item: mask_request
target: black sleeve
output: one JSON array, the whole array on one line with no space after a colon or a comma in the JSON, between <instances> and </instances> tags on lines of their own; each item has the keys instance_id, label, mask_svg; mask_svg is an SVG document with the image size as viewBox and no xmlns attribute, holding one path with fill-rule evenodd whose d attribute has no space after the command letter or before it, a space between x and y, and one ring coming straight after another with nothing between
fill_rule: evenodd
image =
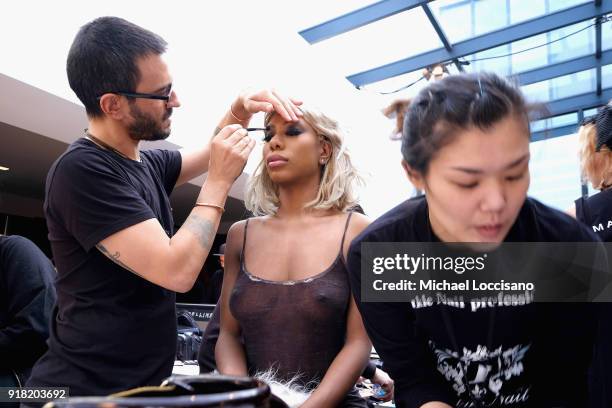
<instances>
[{"instance_id":1,"label":"black sleeve","mask_svg":"<svg viewBox=\"0 0 612 408\"><path fill-rule=\"evenodd\" d=\"M612 383L612 352L612 303L606 302L596 303L598 315L597 330L595 337L594 352L591 369L590 384L590 395L591 407L612 407L612 390L609 388Z\"/></svg>"},{"instance_id":2,"label":"black sleeve","mask_svg":"<svg viewBox=\"0 0 612 408\"><path fill-rule=\"evenodd\" d=\"M352 291L364 322L365 327L375 348L395 382L395 399L397 408L418 408L429 401L437 401L444 402L452 406L457 398L453 396L447 384L443 383L443 379L435 370L432 361L427 358L430 354L423 343L415 336L414 319L414 313L409 303L391 302L387 303L377 302L361 302L361 239L358 238L351 244L348 257L349 276Z\"/></svg>"},{"instance_id":3,"label":"black sleeve","mask_svg":"<svg viewBox=\"0 0 612 408\"><path fill-rule=\"evenodd\" d=\"M102 156L89 152L85 152L79 156L68 153L57 166L50 181L47 215L56 218L79 243L87 251L109 236L130 226L149 219L155 218L155 214L129 181L126 174Z\"/></svg>"},{"instance_id":4,"label":"black sleeve","mask_svg":"<svg viewBox=\"0 0 612 408\"><path fill-rule=\"evenodd\" d=\"M203 334L202 341L198 355L198 361L201 373L211 372L217 369L215 357L215 351L216 343L219 337L220 331L220 306L218 302L212 316Z\"/></svg>"},{"instance_id":5,"label":"black sleeve","mask_svg":"<svg viewBox=\"0 0 612 408\"><path fill-rule=\"evenodd\" d=\"M181 171L182 165L182 157L179 151L173 150L167 150L156 149L152 150L143 151L150 159L154 169L162 181L167 194L170 195L175 186Z\"/></svg>"},{"instance_id":6,"label":"black sleeve","mask_svg":"<svg viewBox=\"0 0 612 408\"><path fill-rule=\"evenodd\" d=\"M370 380L375 376L375 373L377 368L375 363L371 361L369 361L361 375L363 377Z\"/></svg>"},{"instance_id":7,"label":"black sleeve","mask_svg":"<svg viewBox=\"0 0 612 408\"><path fill-rule=\"evenodd\" d=\"M1 365L16 369L31 367L36 360L46 351L46 341L49 335L49 328L51 312L56 300L56 294L54 286L55 271L52 264L35 244L25 238L17 236L0 237L0 249L1 295L5 306L3 322L0 328L0 359Z\"/></svg>"}]
</instances>

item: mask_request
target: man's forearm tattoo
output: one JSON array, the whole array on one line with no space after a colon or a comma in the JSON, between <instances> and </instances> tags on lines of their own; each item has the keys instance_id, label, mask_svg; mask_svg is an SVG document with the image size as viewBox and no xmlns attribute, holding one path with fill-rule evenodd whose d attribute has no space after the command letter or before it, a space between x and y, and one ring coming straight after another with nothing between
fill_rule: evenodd
<instances>
[{"instance_id":1,"label":"man's forearm tattoo","mask_svg":"<svg viewBox=\"0 0 612 408\"><path fill-rule=\"evenodd\" d=\"M209 251L212 246L216 231L214 225L211 221L200 216L196 214L190 214L184 223L182 227L185 228L196 236L201 246L204 250Z\"/></svg>"},{"instance_id":2,"label":"man's forearm tattoo","mask_svg":"<svg viewBox=\"0 0 612 408\"><path fill-rule=\"evenodd\" d=\"M110 253L102 244L97 244L96 247L99 251L110 259L118 265L127 270L141 277L142 277L140 274L129 267L120 260L120 252L116 251L115 252L114 254Z\"/></svg>"}]
</instances>

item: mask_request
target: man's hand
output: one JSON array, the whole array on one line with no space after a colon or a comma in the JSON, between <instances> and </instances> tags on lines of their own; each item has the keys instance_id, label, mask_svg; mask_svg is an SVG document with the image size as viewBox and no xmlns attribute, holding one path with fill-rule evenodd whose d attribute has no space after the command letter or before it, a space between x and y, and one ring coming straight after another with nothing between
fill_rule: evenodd
<instances>
[{"instance_id":1,"label":"man's hand","mask_svg":"<svg viewBox=\"0 0 612 408\"><path fill-rule=\"evenodd\" d=\"M267 113L274 110L287 121L297 121L302 114L298 107L302 102L296 99L286 97L280 94L275 89L267 89L258 91L248 90L243 91L232 104L232 110L238 118L247 120L256 113L261 112Z\"/></svg>"},{"instance_id":2,"label":"man's hand","mask_svg":"<svg viewBox=\"0 0 612 408\"><path fill-rule=\"evenodd\" d=\"M225 127L212 139L208 179L211 182L219 182L230 185L240 176L246 164L248 157L255 145L255 141L247 135L247 131L239 125L234 124Z\"/></svg>"}]
</instances>

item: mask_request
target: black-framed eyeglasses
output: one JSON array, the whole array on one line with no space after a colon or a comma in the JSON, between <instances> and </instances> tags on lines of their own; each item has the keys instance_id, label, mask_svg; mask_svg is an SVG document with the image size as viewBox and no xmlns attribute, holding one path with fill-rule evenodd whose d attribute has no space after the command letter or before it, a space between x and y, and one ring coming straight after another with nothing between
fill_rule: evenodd
<instances>
[{"instance_id":1,"label":"black-framed eyeglasses","mask_svg":"<svg viewBox=\"0 0 612 408\"><path fill-rule=\"evenodd\" d=\"M172 95L173 90L169 90L171 91L166 95L153 94L147 93L125 92L121 91L113 92L106 92L124 96L126 97L135 98L147 99L162 100L168 103ZM103 96L98 96L97 99L100 100Z\"/></svg>"}]
</instances>

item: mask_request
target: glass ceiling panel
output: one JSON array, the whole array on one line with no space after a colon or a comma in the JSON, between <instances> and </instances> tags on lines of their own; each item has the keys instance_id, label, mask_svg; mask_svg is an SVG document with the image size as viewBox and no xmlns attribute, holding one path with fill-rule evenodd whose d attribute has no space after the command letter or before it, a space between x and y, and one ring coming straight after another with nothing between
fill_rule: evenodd
<instances>
[{"instance_id":1,"label":"glass ceiling panel","mask_svg":"<svg viewBox=\"0 0 612 408\"><path fill-rule=\"evenodd\" d=\"M473 9L471 0L439 0L428 4L430 8L442 27L450 42L457 42L473 36Z\"/></svg>"},{"instance_id":2,"label":"glass ceiling panel","mask_svg":"<svg viewBox=\"0 0 612 408\"><path fill-rule=\"evenodd\" d=\"M586 3L593 0L547 0L547 4L549 8L548 12L550 13L558 11L572 7L576 5Z\"/></svg>"},{"instance_id":3,"label":"glass ceiling panel","mask_svg":"<svg viewBox=\"0 0 612 408\"><path fill-rule=\"evenodd\" d=\"M481 71L489 71L497 73L497 74L506 76L510 74L510 62L511 60L508 54L510 54L510 44L505 44L500 46L493 48L465 57L460 59L469 61L471 64L465 67L466 71L474 72Z\"/></svg>"},{"instance_id":4,"label":"glass ceiling panel","mask_svg":"<svg viewBox=\"0 0 612 408\"><path fill-rule=\"evenodd\" d=\"M478 71L482 70L491 71L504 75L508 75L543 67L551 64L565 61L595 53L595 28L591 25L593 21L589 20L546 33L534 36L475 54L461 58L468 61L472 64L466 68L470 71ZM566 38L561 39L571 33L576 33ZM500 57L491 59L482 60L483 58Z\"/></svg>"},{"instance_id":5,"label":"glass ceiling panel","mask_svg":"<svg viewBox=\"0 0 612 408\"><path fill-rule=\"evenodd\" d=\"M428 4L441 24L451 43L455 43L469 38L504 28L511 24L515 24L553 12L568 8L590 0L439 0Z\"/></svg>"},{"instance_id":6,"label":"glass ceiling panel","mask_svg":"<svg viewBox=\"0 0 612 408\"><path fill-rule=\"evenodd\" d=\"M609 22L602 24L602 49L605 50L612 48L612 22Z\"/></svg>"},{"instance_id":7,"label":"glass ceiling panel","mask_svg":"<svg viewBox=\"0 0 612 408\"><path fill-rule=\"evenodd\" d=\"M519 23L546 14L546 1L538 0L539 1L529 0L512 0L509 7L510 11L510 23L513 24Z\"/></svg>"},{"instance_id":8,"label":"glass ceiling panel","mask_svg":"<svg viewBox=\"0 0 612 408\"><path fill-rule=\"evenodd\" d=\"M415 8L378 21L313 45L313 49L319 52L323 62L328 61L347 75L357 73L434 49L442 47L441 41L424 12L421 8Z\"/></svg>"},{"instance_id":9,"label":"glass ceiling panel","mask_svg":"<svg viewBox=\"0 0 612 408\"><path fill-rule=\"evenodd\" d=\"M510 44L510 49L512 54L510 69L511 73L521 72L545 66L548 64L548 46L546 46L535 48L536 47L549 42L549 34L541 34L514 42ZM523 51L529 49L534 47L529 51Z\"/></svg>"},{"instance_id":10,"label":"glass ceiling panel","mask_svg":"<svg viewBox=\"0 0 612 408\"><path fill-rule=\"evenodd\" d=\"M595 29L593 21L589 20L556 30L551 31L549 35L550 41L561 40L553 43L548 46L550 58L550 63L555 63L579 57L585 55L595 53ZM578 32L569 37L560 39L575 32Z\"/></svg>"},{"instance_id":11,"label":"glass ceiling panel","mask_svg":"<svg viewBox=\"0 0 612 408\"><path fill-rule=\"evenodd\" d=\"M607 88L611 88L612 86L612 64L608 65L602 66L602 86L604 89Z\"/></svg>"},{"instance_id":12,"label":"glass ceiling panel","mask_svg":"<svg viewBox=\"0 0 612 408\"><path fill-rule=\"evenodd\" d=\"M535 132L542 131L570 125L577 125L578 120L578 116L576 112L571 113L541 120L531 122L530 127L530 131Z\"/></svg>"},{"instance_id":13,"label":"glass ceiling panel","mask_svg":"<svg viewBox=\"0 0 612 408\"><path fill-rule=\"evenodd\" d=\"M528 100L534 102L547 102L553 100L569 97L595 91L596 85L596 69L591 69L576 73L555 78L521 87Z\"/></svg>"},{"instance_id":14,"label":"glass ceiling panel","mask_svg":"<svg viewBox=\"0 0 612 408\"><path fill-rule=\"evenodd\" d=\"M597 114L598 112L598 108L590 108L592 109L585 110L583 113L584 117L587 118Z\"/></svg>"}]
</instances>

